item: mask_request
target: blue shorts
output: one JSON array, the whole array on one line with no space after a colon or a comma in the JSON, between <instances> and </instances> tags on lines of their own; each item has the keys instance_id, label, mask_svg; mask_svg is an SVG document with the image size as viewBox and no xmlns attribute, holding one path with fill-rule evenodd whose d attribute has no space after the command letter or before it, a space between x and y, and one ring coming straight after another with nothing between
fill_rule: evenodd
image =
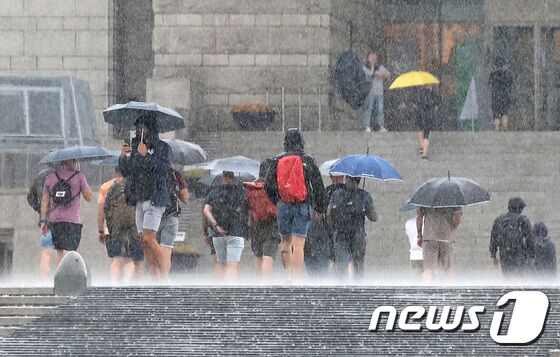
<instances>
[{"instance_id":1,"label":"blue shorts","mask_svg":"<svg viewBox=\"0 0 560 357\"><path fill-rule=\"evenodd\" d=\"M283 237L296 236L306 238L311 218L311 209L308 203L290 204L286 204L282 202L279 202L277 208L278 232Z\"/></svg>"},{"instance_id":2,"label":"blue shorts","mask_svg":"<svg viewBox=\"0 0 560 357\"><path fill-rule=\"evenodd\" d=\"M216 253L217 259L220 262L239 262L240 260L242 251L244 247L244 238L235 236L221 236L217 237L213 237L213 241Z\"/></svg>"},{"instance_id":3,"label":"blue shorts","mask_svg":"<svg viewBox=\"0 0 560 357\"><path fill-rule=\"evenodd\" d=\"M50 230L49 229L46 235L41 234L40 238L41 246L42 249L53 249L54 247L54 245L52 241L52 234Z\"/></svg>"}]
</instances>

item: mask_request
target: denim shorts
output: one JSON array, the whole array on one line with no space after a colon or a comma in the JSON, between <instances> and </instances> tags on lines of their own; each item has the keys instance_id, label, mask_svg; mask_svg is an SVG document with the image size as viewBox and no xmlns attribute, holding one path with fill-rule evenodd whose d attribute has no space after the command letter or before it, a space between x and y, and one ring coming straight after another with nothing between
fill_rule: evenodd
<instances>
[{"instance_id":1,"label":"denim shorts","mask_svg":"<svg viewBox=\"0 0 560 357\"><path fill-rule=\"evenodd\" d=\"M134 262L144 261L144 254L135 228L124 228L122 229L111 229L113 235L105 236L105 242L107 253L110 258L131 258Z\"/></svg>"},{"instance_id":2,"label":"denim shorts","mask_svg":"<svg viewBox=\"0 0 560 357\"><path fill-rule=\"evenodd\" d=\"M217 260L220 262L239 262L240 260L242 251L244 247L244 237L228 236L220 236L218 237L213 237L213 241L216 252Z\"/></svg>"},{"instance_id":3,"label":"denim shorts","mask_svg":"<svg viewBox=\"0 0 560 357\"><path fill-rule=\"evenodd\" d=\"M168 216L163 218L162 218L159 229L157 233L157 240L159 244L163 247L168 248L173 248L175 239L177 235L179 222L178 221L178 217L174 216Z\"/></svg>"},{"instance_id":4,"label":"denim shorts","mask_svg":"<svg viewBox=\"0 0 560 357\"><path fill-rule=\"evenodd\" d=\"M157 232L159 228L162 217L166 207L161 207L152 205L151 201L144 201L142 202L138 202L136 206L136 225L138 233L141 233L144 229L148 229Z\"/></svg>"},{"instance_id":5,"label":"denim shorts","mask_svg":"<svg viewBox=\"0 0 560 357\"><path fill-rule=\"evenodd\" d=\"M52 234L50 230L49 230L46 235L41 234L40 238L41 246L42 249L53 249L54 247L54 245L52 241Z\"/></svg>"},{"instance_id":6,"label":"denim shorts","mask_svg":"<svg viewBox=\"0 0 560 357\"><path fill-rule=\"evenodd\" d=\"M290 204L286 204L282 202L279 202L277 208L278 232L283 237L296 236L306 238L311 218L311 209L308 203Z\"/></svg>"}]
</instances>

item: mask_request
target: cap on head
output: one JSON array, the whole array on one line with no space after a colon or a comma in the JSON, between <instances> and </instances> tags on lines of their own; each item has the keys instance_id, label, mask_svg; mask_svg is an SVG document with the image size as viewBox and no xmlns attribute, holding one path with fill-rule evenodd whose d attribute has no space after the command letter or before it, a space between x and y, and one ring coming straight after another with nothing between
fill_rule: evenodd
<instances>
[{"instance_id":1,"label":"cap on head","mask_svg":"<svg viewBox=\"0 0 560 357\"><path fill-rule=\"evenodd\" d=\"M298 128L291 128L286 130L284 141L284 147L285 151L292 151L303 150L305 143L302 135Z\"/></svg>"},{"instance_id":2,"label":"cap on head","mask_svg":"<svg viewBox=\"0 0 560 357\"><path fill-rule=\"evenodd\" d=\"M222 175L224 179L235 179L235 177L234 172L230 171L223 171Z\"/></svg>"}]
</instances>

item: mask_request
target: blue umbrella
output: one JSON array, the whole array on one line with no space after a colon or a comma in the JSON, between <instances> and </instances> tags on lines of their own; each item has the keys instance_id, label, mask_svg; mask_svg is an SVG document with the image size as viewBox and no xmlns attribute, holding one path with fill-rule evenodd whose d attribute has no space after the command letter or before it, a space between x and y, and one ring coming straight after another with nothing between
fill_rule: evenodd
<instances>
[{"instance_id":1,"label":"blue umbrella","mask_svg":"<svg viewBox=\"0 0 560 357\"><path fill-rule=\"evenodd\" d=\"M96 146L74 146L58 150L52 151L43 157L38 163L45 164L59 162L67 160L86 161L100 160L114 156L104 148Z\"/></svg>"},{"instance_id":2,"label":"blue umbrella","mask_svg":"<svg viewBox=\"0 0 560 357\"><path fill-rule=\"evenodd\" d=\"M231 157L214 160L203 166L199 168L215 171L230 171L236 174L247 173L253 176L258 177L260 164L258 161L247 158L243 156L234 156L236 157Z\"/></svg>"},{"instance_id":3,"label":"blue umbrella","mask_svg":"<svg viewBox=\"0 0 560 357\"><path fill-rule=\"evenodd\" d=\"M361 154L346 155L332 165L329 171L330 175L345 175L353 177L373 178L384 181L394 180L403 181L402 177L394 166L388 161L378 156Z\"/></svg>"},{"instance_id":4,"label":"blue umbrella","mask_svg":"<svg viewBox=\"0 0 560 357\"><path fill-rule=\"evenodd\" d=\"M177 130L185 128L184 120L181 115L174 110L170 108L160 106L154 103L138 102L133 101L125 104L116 104L104 110L103 113L104 118L107 123L126 128L132 128L134 125L137 119L147 113L152 113L156 119L160 133Z\"/></svg>"}]
</instances>

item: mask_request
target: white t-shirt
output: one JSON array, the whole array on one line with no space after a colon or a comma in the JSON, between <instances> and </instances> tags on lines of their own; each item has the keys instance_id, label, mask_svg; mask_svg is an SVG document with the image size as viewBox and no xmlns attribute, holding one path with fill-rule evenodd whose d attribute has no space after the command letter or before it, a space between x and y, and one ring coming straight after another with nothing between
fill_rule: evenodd
<instances>
[{"instance_id":1,"label":"white t-shirt","mask_svg":"<svg viewBox=\"0 0 560 357\"><path fill-rule=\"evenodd\" d=\"M410 260L423 260L423 249L417 245L417 233L416 218L412 218L407 221L405 225L406 233L408 237L411 249L410 250Z\"/></svg>"},{"instance_id":2,"label":"white t-shirt","mask_svg":"<svg viewBox=\"0 0 560 357\"><path fill-rule=\"evenodd\" d=\"M367 77L372 83L370 93L374 95L383 95L383 78L378 78L373 76L374 68L368 68L365 66L363 66L363 70ZM383 65L379 65L378 69L377 69L376 73L383 74L388 74L389 72Z\"/></svg>"}]
</instances>

